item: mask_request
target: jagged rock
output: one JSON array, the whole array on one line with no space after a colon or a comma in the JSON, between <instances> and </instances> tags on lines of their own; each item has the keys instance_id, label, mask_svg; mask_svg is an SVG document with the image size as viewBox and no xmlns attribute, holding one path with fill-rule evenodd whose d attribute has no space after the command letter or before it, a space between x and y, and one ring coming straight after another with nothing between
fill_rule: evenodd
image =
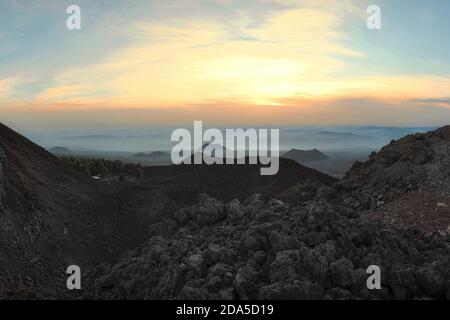
<instances>
[{"instance_id":1,"label":"jagged rock","mask_svg":"<svg viewBox=\"0 0 450 320\"><path fill-rule=\"evenodd\" d=\"M255 263L259 265L263 265L265 263L266 259L266 253L265 255L264 251L258 251L253 254L253 258L252 258Z\"/></svg>"},{"instance_id":2,"label":"jagged rock","mask_svg":"<svg viewBox=\"0 0 450 320\"><path fill-rule=\"evenodd\" d=\"M220 260L220 256L221 252L220 247L216 245L210 245L208 249L204 251L203 256L204 260L206 265L211 265L215 264Z\"/></svg>"},{"instance_id":3,"label":"jagged rock","mask_svg":"<svg viewBox=\"0 0 450 320\"><path fill-rule=\"evenodd\" d=\"M246 200L245 205L247 205L256 209L259 209L264 206L264 201L262 201L261 196L261 194L253 194Z\"/></svg>"},{"instance_id":4,"label":"jagged rock","mask_svg":"<svg viewBox=\"0 0 450 320\"><path fill-rule=\"evenodd\" d=\"M270 201L271 205L258 197L253 197L241 203L239 210L244 213L239 224L235 224L234 215L227 209L228 214L205 225L199 225L196 218L188 219L185 225L167 237L153 236L145 247L136 253L139 259L128 259L110 268L117 278L111 287L111 282L96 281L94 289L87 288L86 292L96 292L89 297L106 298L122 297L124 290L129 293L129 298L137 297L138 285L124 276L133 273L135 278L144 280L153 287L150 297L167 298L214 299L376 299L445 298L448 289L445 284L448 274L445 262L450 251L447 237L426 237L422 234L408 229L402 229L338 210L325 201L307 203L281 210L281 203ZM202 212L207 216L229 207L230 203L223 204L204 195L201 202L181 210L188 215L197 212L199 207L208 208L209 212ZM368 290L366 268L373 264L380 265L383 271L381 290ZM257 218L264 216L262 224ZM103 292L106 283L109 290Z\"/></svg>"},{"instance_id":5,"label":"jagged rock","mask_svg":"<svg viewBox=\"0 0 450 320\"><path fill-rule=\"evenodd\" d=\"M262 247L261 241L260 241L258 237L253 236L249 236L245 238L243 243L243 247L249 251L257 251L261 249Z\"/></svg>"},{"instance_id":6,"label":"jagged rock","mask_svg":"<svg viewBox=\"0 0 450 320\"><path fill-rule=\"evenodd\" d=\"M276 255L275 261L269 265L270 271L270 279L272 283L275 282L295 280L297 276L297 266L300 258L298 250L288 250L286 251L278 252Z\"/></svg>"},{"instance_id":7,"label":"jagged rock","mask_svg":"<svg viewBox=\"0 0 450 320\"><path fill-rule=\"evenodd\" d=\"M444 292L445 285L445 281L450 279L444 279L442 271L438 269L442 268L447 268L447 274L450 274L450 269L448 269L450 266L448 263L445 267L442 266L442 263L438 262L435 262L431 264L421 268L416 272L417 283L420 289L422 289L426 294L431 295L437 295Z\"/></svg>"},{"instance_id":8,"label":"jagged rock","mask_svg":"<svg viewBox=\"0 0 450 320\"><path fill-rule=\"evenodd\" d=\"M339 300L348 300L352 298L352 295L348 290L340 288L333 288L327 292L331 297L332 299Z\"/></svg>"},{"instance_id":9,"label":"jagged rock","mask_svg":"<svg viewBox=\"0 0 450 320\"><path fill-rule=\"evenodd\" d=\"M193 300L204 300L208 299L208 293L207 289L195 288L189 286L185 286L181 291L177 297L179 299L184 300L188 299Z\"/></svg>"},{"instance_id":10,"label":"jagged rock","mask_svg":"<svg viewBox=\"0 0 450 320\"><path fill-rule=\"evenodd\" d=\"M330 264L330 271L332 278L333 282L338 286L342 288L348 287L354 284L355 280L355 276L352 262L345 258L340 259L335 261Z\"/></svg>"},{"instance_id":11,"label":"jagged rock","mask_svg":"<svg viewBox=\"0 0 450 320\"><path fill-rule=\"evenodd\" d=\"M223 277L226 273L230 272L232 268L229 266L222 263L217 263L209 268L209 273L215 276Z\"/></svg>"},{"instance_id":12,"label":"jagged rock","mask_svg":"<svg viewBox=\"0 0 450 320\"><path fill-rule=\"evenodd\" d=\"M273 199L268 202L268 206L270 210L276 213L280 211L283 211L287 210L287 206L282 201L275 199Z\"/></svg>"},{"instance_id":13,"label":"jagged rock","mask_svg":"<svg viewBox=\"0 0 450 320\"><path fill-rule=\"evenodd\" d=\"M450 171L448 167L450 142L450 125L434 131L407 136L382 148L380 152L373 154L366 163L356 162L339 184L342 189L351 192L344 192L346 206L350 197L357 200L352 203L355 209L367 201L362 194L377 195L381 205L411 191L426 190L450 195ZM357 186L357 189L349 190L350 185Z\"/></svg>"},{"instance_id":14,"label":"jagged rock","mask_svg":"<svg viewBox=\"0 0 450 320\"><path fill-rule=\"evenodd\" d=\"M240 203L241 202L237 199L234 199L228 203L226 209L228 213L228 215L233 216L237 216L237 217L241 216Z\"/></svg>"},{"instance_id":15,"label":"jagged rock","mask_svg":"<svg viewBox=\"0 0 450 320\"><path fill-rule=\"evenodd\" d=\"M234 285L238 298L242 299L255 298L255 295L257 287L257 272L252 266L246 266L239 269L234 280Z\"/></svg>"},{"instance_id":16,"label":"jagged rock","mask_svg":"<svg viewBox=\"0 0 450 320\"><path fill-rule=\"evenodd\" d=\"M6 190L5 189L5 178L4 167L4 163L6 160L6 155L2 147L0 145L0 211L4 209L4 202Z\"/></svg>"},{"instance_id":17,"label":"jagged rock","mask_svg":"<svg viewBox=\"0 0 450 320\"><path fill-rule=\"evenodd\" d=\"M201 254L192 254L188 259L187 264L193 272L195 274L203 274L203 273L205 269L205 265L204 260Z\"/></svg>"},{"instance_id":18,"label":"jagged rock","mask_svg":"<svg viewBox=\"0 0 450 320\"><path fill-rule=\"evenodd\" d=\"M208 289L212 291L216 291L220 286L222 281L222 278L218 276L212 276L208 281L206 285Z\"/></svg>"},{"instance_id":19,"label":"jagged rock","mask_svg":"<svg viewBox=\"0 0 450 320\"><path fill-rule=\"evenodd\" d=\"M226 216L226 212L224 207L222 203L212 198L205 194L200 194L200 201L198 206L193 214L196 215L198 225L207 225L212 224L222 219Z\"/></svg>"},{"instance_id":20,"label":"jagged rock","mask_svg":"<svg viewBox=\"0 0 450 320\"><path fill-rule=\"evenodd\" d=\"M302 281L296 280L292 282L278 282L270 285L262 286L259 298L261 299L278 300L280 299L293 300L323 299L324 296L322 288L316 284L312 283L309 281Z\"/></svg>"}]
</instances>

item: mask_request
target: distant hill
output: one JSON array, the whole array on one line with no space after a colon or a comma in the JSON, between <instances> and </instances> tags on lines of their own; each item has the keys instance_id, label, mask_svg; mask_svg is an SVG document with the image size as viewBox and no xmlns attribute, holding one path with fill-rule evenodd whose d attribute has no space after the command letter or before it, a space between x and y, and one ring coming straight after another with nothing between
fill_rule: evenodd
<instances>
[{"instance_id":1,"label":"distant hill","mask_svg":"<svg viewBox=\"0 0 450 320\"><path fill-rule=\"evenodd\" d=\"M171 158L169 153L161 151L153 151L155 152L147 153L140 152L132 155L132 157L144 159L150 161L170 161Z\"/></svg>"},{"instance_id":2,"label":"distant hill","mask_svg":"<svg viewBox=\"0 0 450 320\"><path fill-rule=\"evenodd\" d=\"M316 149L310 150L305 150L291 149L291 150L287 152L280 157L284 158L289 159L299 162L308 162L322 160L326 160L330 157Z\"/></svg>"},{"instance_id":3,"label":"distant hill","mask_svg":"<svg viewBox=\"0 0 450 320\"><path fill-rule=\"evenodd\" d=\"M369 136L365 136L352 133L344 132L321 131L311 135L310 138L318 143L341 143L352 145L365 145L371 142L373 138Z\"/></svg>"},{"instance_id":4,"label":"distant hill","mask_svg":"<svg viewBox=\"0 0 450 320\"><path fill-rule=\"evenodd\" d=\"M73 152L68 148L60 146L56 146L49 149L47 150L50 152L54 154L65 154Z\"/></svg>"},{"instance_id":5,"label":"distant hill","mask_svg":"<svg viewBox=\"0 0 450 320\"><path fill-rule=\"evenodd\" d=\"M279 166L279 171L276 175L270 176L260 176L260 164L248 164L248 158L246 158L246 165L220 165L216 164L210 165L173 165L161 167L143 167L144 177L150 180L164 181L166 188L172 189L169 193L178 192L177 197L184 197L193 200L197 199L198 194L205 192L211 194L219 199L228 200L236 198L243 199L254 193L260 193L265 196L282 198L288 196L289 190L294 187L307 186L311 192L316 188L311 185L321 186L325 185L330 186L338 180L325 174L313 169L308 168L292 160L280 158Z\"/></svg>"},{"instance_id":6,"label":"distant hill","mask_svg":"<svg viewBox=\"0 0 450 320\"><path fill-rule=\"evenodd\" d=\"M132 155L133 157L140 158L147 158L149 155L145 153L141 152L137 153L136 153Z\"/></svg>"},{"instance_id":7,"label":"distant hill","mask_svg":"<svg viewBox=\"0 0 450 320\"><path fill-rule=\"evenodd\" d=\"M68 137L68 139L116 139L120 138L119 136L111 135L107 135L99 134L97 135L85 135Z\"/></svg>"},{"instance_id":8,"label":"distant hill","mask_svg":"<svg viewBox=\"0 0 450 320\"><path fill-rule=\"evenodd\" d=\"M344 137L361 138L370 138L368 137L352 133L344 132L323 131L322 131L321 131L317 133L318 136L329 137Z\"/></svg>"},{"instance_id":9,"label":"distant hill","mask_svg":"<svg viewBox=\"0 0 450 320\"><path fill-rule=\"evenodd\" d=\"M304 150L309 150L315 148L322 150L332 150L344 148L346 149L350 148L361 147L372 148L376 147L378 148L383 146L387 142L391 140L391 139L385 137L381 137L377 134L370 134L370 132L366 135L362 135L349 132L326 131L304 130L298 130L292 129L281 132L280 139L285 146L294 146Z\"/></svg>"}]
</instances>

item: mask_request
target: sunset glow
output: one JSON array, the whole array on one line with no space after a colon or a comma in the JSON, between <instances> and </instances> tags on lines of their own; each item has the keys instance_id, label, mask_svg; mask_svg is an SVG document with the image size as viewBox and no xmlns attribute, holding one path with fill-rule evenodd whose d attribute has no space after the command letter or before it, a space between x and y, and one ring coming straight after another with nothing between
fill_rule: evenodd
<instances>
[{"instance_id":1,"label":"sunset glow","mask_svg":"<svg viewBox=\"0 0 450 320\"><path fill-rule=\"evenodd\" d=\"M24 117L28 114L79 112L89 118L88 112L109 109L123 110L131 125L139 123L133 109L182 111L187 119L201 113L204 119L213 121L233 105L226 117L232 122L249 121L245 114L250 110L261 110L251 117L253 123L272 121L282 124L323 124L324 108L340 114L338 108L373 113L380 112L377 118L391 120L391 113L407 115L409 109L420 105L433 115L429 121L438 123L444 114L449 114L450 79L449 50L444 30L435 30L430 21L448 24L448 18L423 4L412 11L409 1L398 1L403 4L391 5L384 1L378 1L383 10L383 29L376 31L366 29L366 1L340 1L333 5L328 1L287 1L283 0L238 2L213 0L208 2L193 1L137 1L132 10L116 1L105 7L88 1L80 1L83 17L83 28L77 31L65 30L65 2L37 1L25 9L25 1L6 1L1 4L0 39L4 45L0 51L0 113L8 119ZM430 49L425 56L423 52L430 41L443 44L439 51ZM371 123L370 115L365 119L358 118L355 123ZM395 33L404 40L401 45L392 40ZM35 33L43 34L39 43L31 39ZM340 117L328 119L330 124L341 123ZM342 107L342 101L357 101L359 105L349 104ZM450 9L445 1L440 1L443 8ZM377 101L382 106L372 110ZM162 123L171 123L169 119L161 119ZM433 15L426 18L423 12ZM36 24L43 19L48 22ZM434 32L427 36L426 30Z\"/></svg>"}]
</instances>

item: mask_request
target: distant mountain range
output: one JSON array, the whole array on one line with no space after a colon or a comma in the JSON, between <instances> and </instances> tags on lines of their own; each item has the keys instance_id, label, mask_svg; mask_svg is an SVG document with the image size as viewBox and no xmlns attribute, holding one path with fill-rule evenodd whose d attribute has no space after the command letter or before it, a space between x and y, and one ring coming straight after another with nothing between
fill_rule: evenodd
<instances>
[{"instance_id":1,"label":"distant mountain range","mask_svg":"<svg viewBox=\"0 0 450 320\"><path fill-rule=\"evenodd\" d=\"M304 162L304 163L313 161L326 160L330 157L316 149L310 150L303 150L291 149L291 150L285 153L280 157L284 158L289 159L299 162Z\"/></svg>"},{"instance_id":2,"label":"distant mountain range","mask_svg":"<svg viewBox=\"0 0 450 320\"><path fill-rule=\"evenodd\" d=\"M54 154L67 154L72 152L69 148L60 146L56 146L49 149L47 150L50 152Z\"/></svg>"},{"instance_id":3,"label":"distant mountain range","mask_svg":"<svg viewBox=\"0 0 450 320\"><path fill-rule=\"evenodd\" d=\"M169 153L161 151L156 151L148 153L141 152L133 154L131 157L144 159L150 161L170 161L171 159L171 157Z\"/></svg>"},{"instance_id":4,"label":"distant mountain range","mask_svg":"<svg viewBox=\"0 0 450 320\"><path fill-rule=\"evenodd\" d=\"M166 151L171 149L173 145L170 140L171 128L123 128L119 129L109 128L84 128L80 129L39 131L27 131L26 136L36 143L49 148L55 146L64 146L74 151L107 152L121 152L134 153L144 151ZM377 150L394 139L398 139L408 134L427 131L435 128L417 127L355 127L349 126L343 127L330 126L326 127L288 127L280 128L280 150L289 150L293 148L305 150L316 148L324 152L332 150L348 150L354 148L371 150Z\"/></svg>"}]
</instances>

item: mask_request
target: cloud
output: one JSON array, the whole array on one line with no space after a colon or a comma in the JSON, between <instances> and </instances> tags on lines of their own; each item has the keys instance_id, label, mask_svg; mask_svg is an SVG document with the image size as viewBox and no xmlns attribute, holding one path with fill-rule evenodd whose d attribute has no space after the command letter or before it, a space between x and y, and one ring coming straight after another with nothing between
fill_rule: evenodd
<instances>
[{"instance_id":1,"label":"cloud","mask_svg":"<svg viewBox=\"0 0 450 320\"><path fill-rule=\"evenodd\" d=\"M2 120L15 126L19 124L28 128L71 127L104 127L119 126L123 127L138 126L170 126L182 127L191 126L194 120L202 119L207 126L226 126L235 127L258 126L321 125L376 125L431 126L448 124L450 117L450 109L437 106L430 106L426 107L408 104L403 101L386 101L361 97L357 99L345 99L330 101L306 101L301 105L271 106L243 105L224 102L217 104L209 104L178 107L177 106L134 109L111 109L106 107L102 110L90 108L72 110L63 106L54 106L48 111L42 112L32 108L17 109L13 112L1 112ZM206 113L205 109L214 110Z\"/></svg>"},{"instance_id":2,"label":"cloud","mask_svg":"<svg viewBox=\"0 0 450 320\"><path fill-rule=\"evenodd\" d=\"M53 86L42 92L38 99L54 102L90 100L94 102L109 98L96 92L108 93L110 100L120 105L174 105L200 103L220 100L237 101L249 104L274 104L276 100L294 95L298 92L311 90L310 94L326 94L336 90L332 88L314 86L321 78L343 68L343 64L336 56L362 57L363 53L349 48L345 43L346 35L337 31L343 17L324 10L304 8L295 8L275 13L257 25L249 24L233 20L234 25L241 25L236 35L234 27L230 29L229 24L214 20L185 19L167 20L161 23L151 23L136 22L130 28L131 45L110 53L101 63L66 68L52 79ZM79 90L82 88L94 88L97 90Z\"/></svg>"},{"instance_id":3,"label":"cloud","mask_svg":"<svg viewBox=\"0 0 450 320\"><path fill-rule=\"evenodd\" d=\"M8 77L10 78L0 79L0 100L5 99L12 95L14 93L16 85L17 85L19 81L18 78L12 77Z\"/></svg>"},{"instance_id":4,"label":"cloud","mask_svg":"<svg viewBox=\"0 0 450 320\"><path fill-rule=\"evenodd\" d=\"M64 68L53 69L47 74L47 65L43 64L43 73L33 74L37 95L12 98L11 93L28 81L25 76L15 82L0 80L0 92L9 97L8 105L18 110L41 111L52 113L80 111L85 114L96 111L104 115L113 109L138 123L143 120L132 114L151 115L157 120L169 121L171 113L173 121L199 116L205 119L231 121L236 117L243 121L276 122L321 123L325 121L337 123L363 121L397 121L399 116L409 119L415 114L422 115L423 103L430 103L430 118L441 120L436 115L447 114L448 100L440 100L450 95L450 78L418 73L400 74L376 73L368 66L360 68L369 53L352 46L351 35L343 26L351 19L361 19L361 25L365 26L365 6L359 1L339 1L332 5L326 0L257 0L249 2L217 0L206 5L202 1L171 2L151 9L148 19L125 21L118 11L102 16L96 28L90 26L89 33L79 37L71 34L74 43L81 47L85 41L91 43L101 34L111 32L120 34L120 39L127 39L119 46L113 46L102 56L97 55L88 63L68 60ZM106 117L117 122L121 117ZM80 52L75 48L73 55Z\"/></svg>"},{"instance_id":5,"label":"cloud","mask_svg":"<svg viewBox=\"0 0 450 320\"><path fill-rule=\"evenodd\" d=\"M412 100L413 103L424 104L439 105L450 106L450 97L446 97L442 98L425 98Z\"/></svg>"},{"instance_id":6,"label":"cloud","mask_svg":"<svg viewBox=\"0 0 450 320\"><path fill-rule=\"evenodd\" d=\"M257 24L248 24L248 17L233 18L232 27L220 20L191 18L180 19L168 18L157 23L134 22L127 28L131 42L126 47L115 50L98 63L67 68L59 72L52 80L53 85L42 92L38 97L40 101L96 105L144 107L176 106L230 101L244 105L280 105L280 101L308 97L333 99L356 96L373 96L381 99L398 98L433 98L448 94L449 82L441 77L422 75L353 75L346 71L350 66L340 58L362 59L366 54L351 48L347 41L349 36L339 29L348 14L360 11L350 0L331 8L325 1L282 1L289 8L273 12Z\"/></svg>"}]
</instances>

